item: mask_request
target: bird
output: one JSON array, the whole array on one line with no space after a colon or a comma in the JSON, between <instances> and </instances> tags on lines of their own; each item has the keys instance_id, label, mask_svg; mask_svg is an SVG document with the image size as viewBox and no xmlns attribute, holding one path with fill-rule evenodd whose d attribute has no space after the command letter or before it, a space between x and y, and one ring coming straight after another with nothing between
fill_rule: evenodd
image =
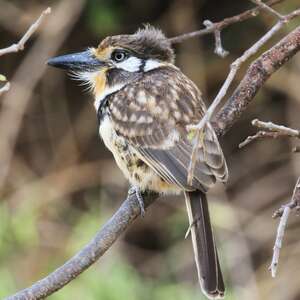
<instances>
[{"instance_id":1,"label":"bird","mask_svg":"<svg viewBox=\"0 0 300 300\"><path fill-rule=\"evenodd\" d=\"M170 41L160 29L147 24L132 34L124 34L109 36L103 39L97 47L91 47L81 52L52 57L48 61L48 65L67 70L73 78L81 81L92 93L98 121L100 135L106 147L111 151L118 166L129 181L140 202L142 193L146 191L152 191L164 195L184 194L188 215L198 278L203 293L210 299L224 298L225 288L209 214L206 192L217 182L227 182L228 170L225 158L215 132L209 121L202 129L198 145L195 146L197 130L189 129L189 125L196 124L205 116L206 107L199 89L175 64L175 53ZM197 155L192 180L188 180L189 166L194 145L197 149ZM140 204L142 213L144 207Z\"/></svg>"}]
</instances>

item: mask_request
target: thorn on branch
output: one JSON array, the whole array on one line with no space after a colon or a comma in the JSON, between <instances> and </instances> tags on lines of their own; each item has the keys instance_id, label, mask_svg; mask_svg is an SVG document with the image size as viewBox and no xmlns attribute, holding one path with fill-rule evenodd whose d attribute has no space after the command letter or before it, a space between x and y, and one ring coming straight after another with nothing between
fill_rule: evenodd
<instances>
[{"instance_id":1,"label":"thorn on branch","mask_svg":"<svg viewBox=\"0 0 300 300\"><path fill-rule=\"evenodd\" d=\"M214 49L215 54L219 55L220 57L224 58L230 53L224 49L222 45L221 35L221 31L219 28L215 28L214 30L215 46L215 51ZM204 25L207 29L214 28L214 23L213 23L209 20L205 20L203 23Z\"/></svg>"},{"instance_id":2,"label":"thorn on branch","mask_svg":"<svg viewBox=\"0 0 300 300\"><path fill-rule=\"evenodd\" d=\"M290 202L285 205L284 205L276 211L275 212L272 217L275 218L280 217L280 221L277 229L277 233L275 243L273 249L273 254L272 261L270 265L269 269L273 278L276 276L277 269L279 261L280 251L282 247L282 243L289 215L291 210L296 209L297 213L298 212L300 211L300 177L299 177L295 186L292 197Z\"/></svg>"},{"instance_id":3,"label":"thorn on branch","mask_svg":"<svg viewBox=\"0 0 300 300\"><path fill-rule=\"evenodd\" d=\"M285 126L275 124L271 122L264 122L257 119L255 119L250 123L255 127L263 129L263 130L258 131L255 135L251 136L248 136L244 141L239 144L239 148L242 148L254 141L263 138L273 138L275 139L279 137L291 137L300 138L300 131L295 129L290 128Z\"/></svg>"}]
</instances>

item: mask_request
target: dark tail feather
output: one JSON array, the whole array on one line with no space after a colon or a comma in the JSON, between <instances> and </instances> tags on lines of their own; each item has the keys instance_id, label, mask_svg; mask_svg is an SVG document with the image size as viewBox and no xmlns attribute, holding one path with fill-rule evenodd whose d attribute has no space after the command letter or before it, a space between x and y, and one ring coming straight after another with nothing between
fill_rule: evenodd
<instances>
[{"instance_id":1,"label":"dark tail feather","mask_svg":"<svg viewBox=\"0 0 300 300\"><path fill-rule=\"evenodd\" d=\"M185 196L189 219L194 252L200 285L202 290L209 299L223 298L225 289L217 252L215 244L211 225L206 196L202 191L195 191L193 192L185 192Z\"/></svg>"}]
</instances>

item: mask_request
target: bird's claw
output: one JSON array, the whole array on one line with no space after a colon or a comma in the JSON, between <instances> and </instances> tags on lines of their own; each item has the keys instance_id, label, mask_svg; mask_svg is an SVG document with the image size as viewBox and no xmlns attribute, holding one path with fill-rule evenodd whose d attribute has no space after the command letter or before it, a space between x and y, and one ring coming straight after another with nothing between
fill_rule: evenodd
<instances>
[{"instance_id":1,"label":"bird's claw","mask_svg":"<svg viewBox=\"0 0 300 300\"><path fill-rule=\"evenodd\" d=\"M140 209L140 213L143 218L145 215L145 210L144 201L140 190L139 187L135 186L131 186L129 190L128 189L128 194L131 195L135 195L139 205Z\"/></svg>"}]
</instances>

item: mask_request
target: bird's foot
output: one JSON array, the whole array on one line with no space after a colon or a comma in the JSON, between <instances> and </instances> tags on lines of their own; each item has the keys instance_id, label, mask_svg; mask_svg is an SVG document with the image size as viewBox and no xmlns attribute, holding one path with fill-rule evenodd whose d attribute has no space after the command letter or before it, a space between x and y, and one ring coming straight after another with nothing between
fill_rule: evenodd
<instances>
[{"instance_id":1,"label":"bird's foot","mask_svg":"<svg viewBox=\"0 0 300 300\"><path fill-rule=\"evenodd\" d=\"M140 208L140 212L142 218L143 217L145 216L145 210L144 201L139 187L135 186L131 186L128 191L128 195L131 195L135 194L137 200Z\"/></svg>"},{"instance_id":2,"label":"bird's foot","mask_svg":"<svg viewBox=\"0 0 300 300\"><path fill-rule=\"evenodd\" d=\"M195 226L196 222L200 220L200 218L197 218L193 220L193 221L189 226L187 230L185 235L185 239L187 239L187 238L191 232L193 226Z\"/></svg>"}]
</instances>

